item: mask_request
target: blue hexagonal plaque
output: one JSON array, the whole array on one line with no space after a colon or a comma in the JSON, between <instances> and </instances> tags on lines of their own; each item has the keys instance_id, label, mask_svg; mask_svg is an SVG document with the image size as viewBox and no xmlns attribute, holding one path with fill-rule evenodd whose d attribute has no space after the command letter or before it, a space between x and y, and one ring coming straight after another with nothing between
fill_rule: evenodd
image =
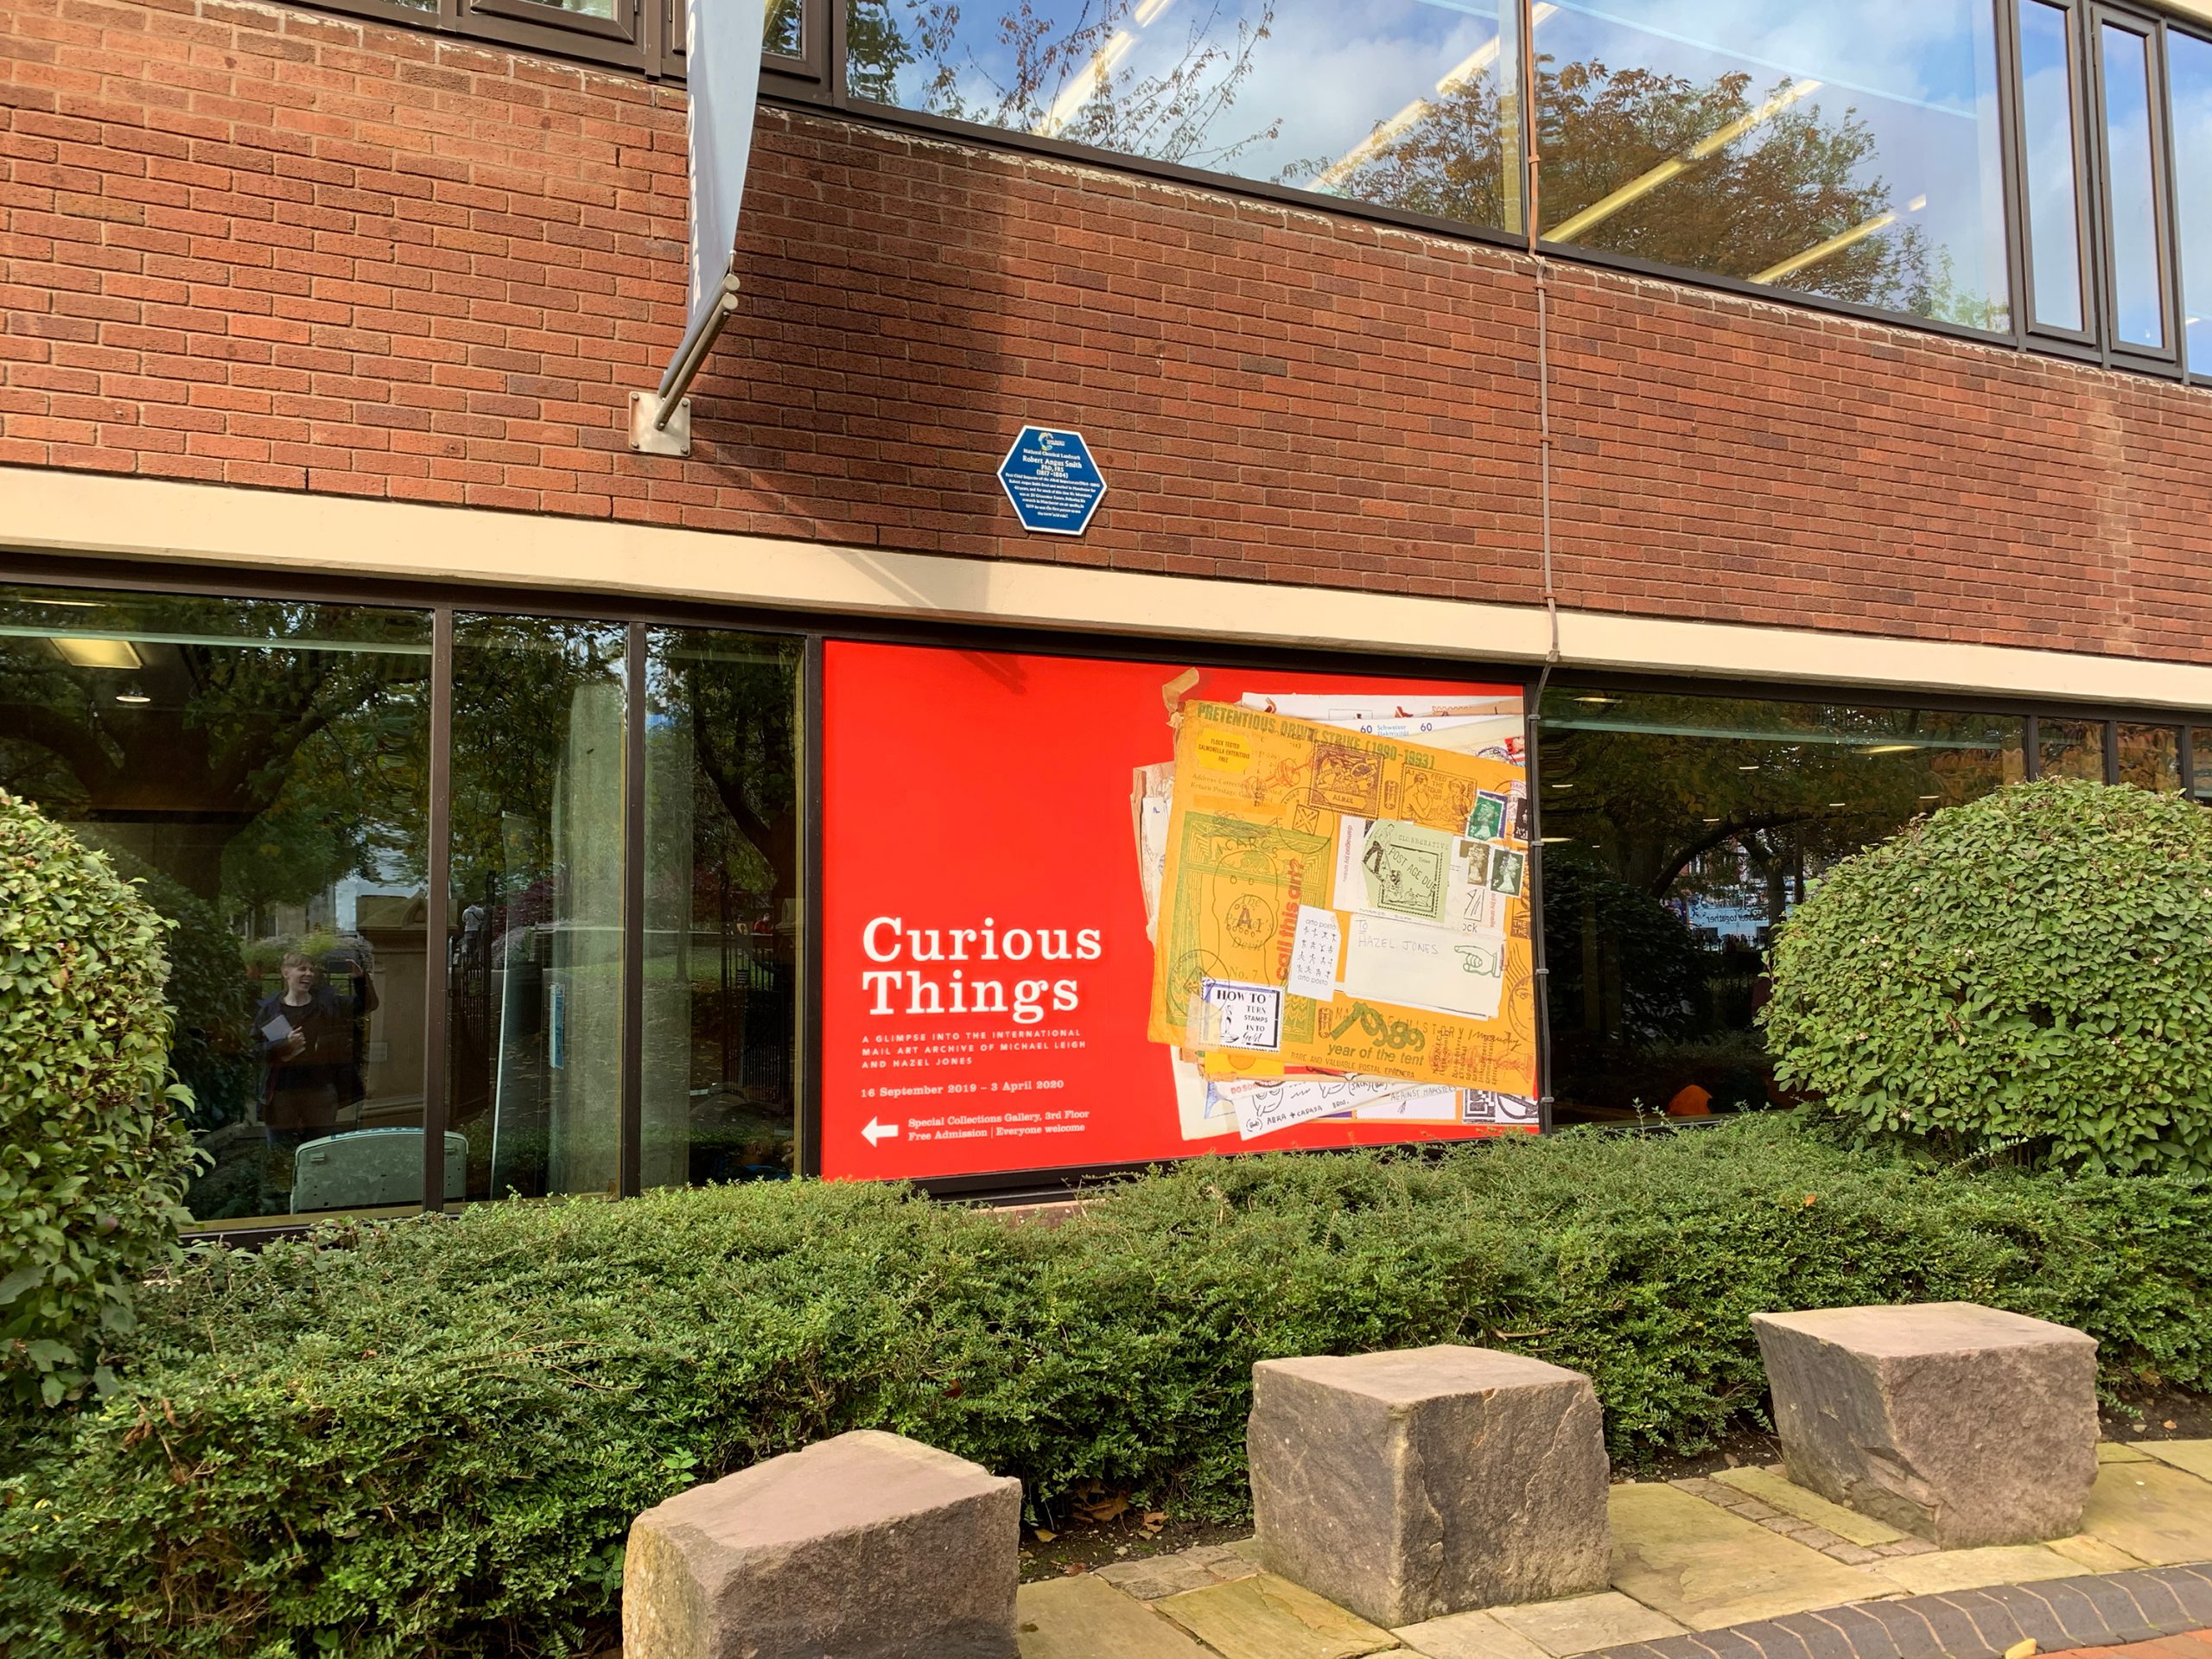
<instances>
[{"instance_id":1,"label":"blue hexagonal plaque","mask_svg":"<svg viewBox=\"0 0 2212 1659\"><path fill-rule=\"evenodd\" d=\"M1083 535L1108 487L1079 432L1032 426L1022 429L999 468L998 475L1024 529L1033 532L1073 536Z\"/></svg>"}]
</instances>

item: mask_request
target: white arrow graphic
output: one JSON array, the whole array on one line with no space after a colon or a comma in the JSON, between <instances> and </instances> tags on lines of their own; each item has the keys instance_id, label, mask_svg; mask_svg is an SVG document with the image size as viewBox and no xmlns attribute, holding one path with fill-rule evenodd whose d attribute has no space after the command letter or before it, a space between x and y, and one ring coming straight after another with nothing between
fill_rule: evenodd
<instances>
[{"instance_id":1,"label":"white arrow graphic","mask_svg":"<svg viewBox=\"0 0 2212 1659\"><path fill-rule=\"evenodd\" d=\"M880 1122L872 1115L869 1122L862 1128L861 1132L873 1147L880 1143L883 1138L898 1136L899 1129L896 1123L887 1124Z\"/></svg>"}]
</instances>

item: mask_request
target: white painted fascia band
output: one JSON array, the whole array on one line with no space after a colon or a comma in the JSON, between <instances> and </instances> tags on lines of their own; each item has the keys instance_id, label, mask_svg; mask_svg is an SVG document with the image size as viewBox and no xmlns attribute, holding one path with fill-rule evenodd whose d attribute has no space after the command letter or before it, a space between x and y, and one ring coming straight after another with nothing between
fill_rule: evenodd
<instances>
[{"instance_id":1,"label":"white painted fascia band","mask_svg":"<svg viewBox=\"0 0 2212 1659\"><path fill-rule=\"evenodd\" d=\"M1541 662L1549 639L1541 608L1319 587L1149 575L1020 561L959 558L664 527L31 468L0 467L0 547L261 570L269 577L309 574L480 584L789 610L1524 664ZM2212 710L2212 667L2019 648L1568 611L1559 619L1563 670L1598 669L2190 710Z\"/></svg>"}]
</instances>

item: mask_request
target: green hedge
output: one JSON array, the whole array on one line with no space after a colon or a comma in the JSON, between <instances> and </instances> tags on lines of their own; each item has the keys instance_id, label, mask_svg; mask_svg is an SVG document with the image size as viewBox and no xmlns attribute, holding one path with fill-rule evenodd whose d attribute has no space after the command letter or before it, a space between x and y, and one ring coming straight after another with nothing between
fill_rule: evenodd
<instances>
[{"instance_id":1,"label":"green hedge","mask_svg":"<svg viewBox=\"0 0 2212 1659\"><path fill-rule=\"evenodd\" d=\"M1645 1139L1577 1133L1421 1159L1361 1155L1205 1160L1126 1186L1061 1228L1021 1226L880 1189L797 1182L677 1193L626 1203L515 1204L248 1255L211 1253L149 1298L122 1393L18 1447L0 1509L0 1650L74 1655L556 1653L614 1601L624 1532L633 1512L692 1482L858 1425L903 1430L1021 1478L1042 1515L1087 1478L1134 1489L1182 1514L1232 1517L1243 1508L1242 1450L1250 1364L1261 1357L1458 1340L1520 1348L1592 1375L1618 1456L1697 1446L1759 1411L1762 1376L1745 1317L1754 1310L1873 1300L1971 1297L2083 1326L2102 1339L2107 1378L2212 1384L2202 1313L2212 1269L2212 1188L2177 1177L2107 1179L1914 1169L1820 1144L1783 1121L1751 1121Z\"/></svg>"}]
</instances>

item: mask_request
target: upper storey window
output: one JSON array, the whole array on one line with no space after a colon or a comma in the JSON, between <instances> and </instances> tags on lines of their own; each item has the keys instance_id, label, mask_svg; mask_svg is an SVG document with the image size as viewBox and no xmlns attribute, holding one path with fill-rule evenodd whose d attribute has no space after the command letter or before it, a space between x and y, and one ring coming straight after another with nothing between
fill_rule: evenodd
<instances>
[{"instance_id":1,"label":"upper storey window","mask_svg":"<svg viewBox=\"0 0 2212 1659\"><path fill-rule=\"evenodd\" d=\"M1684 7L1672 0L1606 0L1605 6L1539 6L1535 28L1542 238L1564 248L1598 251L1980 328L2002 331L2010 325L1996 30L1987 0L1925 0L1909 8L1744 0Z\"/></svg>"},{"instance_id":2,"label":"upper storey window","mask_svg":"<svg viewBox=\"0 0 2212 1659\"><path fill-rule=\"evenodd\" d=\"M1540 229L1546 241L1993 330L2010 327L1996 29L1987 0L1926 0L1906 11L1754 0L1684 8L1675 0L1535 1L1523 24L1517 0L1460 4L1391 0L1351 8L1299 0L1016 0L981 7L920 0L855 0L848 74L855 92L925 112L1406 211L1518 236L1525 233L1528 187L1519 105L1523 35L1534 46Z\"/></svg>"},{"instance_id":3,"label":"upper storey window","mask_svg":"<svg viewBox=\"0 0 2212 1659\"><path fill-rule=\"evenodd\" d=\"M848 33L848 82L855 93L918 111L1161 162L1328 194L1517 234L1522 227L1516 0L1451 3L1377 0L1354 7L1288 0L999 0L977 6L931 0L854 0Z\"/></svg>"}]
</instances>

